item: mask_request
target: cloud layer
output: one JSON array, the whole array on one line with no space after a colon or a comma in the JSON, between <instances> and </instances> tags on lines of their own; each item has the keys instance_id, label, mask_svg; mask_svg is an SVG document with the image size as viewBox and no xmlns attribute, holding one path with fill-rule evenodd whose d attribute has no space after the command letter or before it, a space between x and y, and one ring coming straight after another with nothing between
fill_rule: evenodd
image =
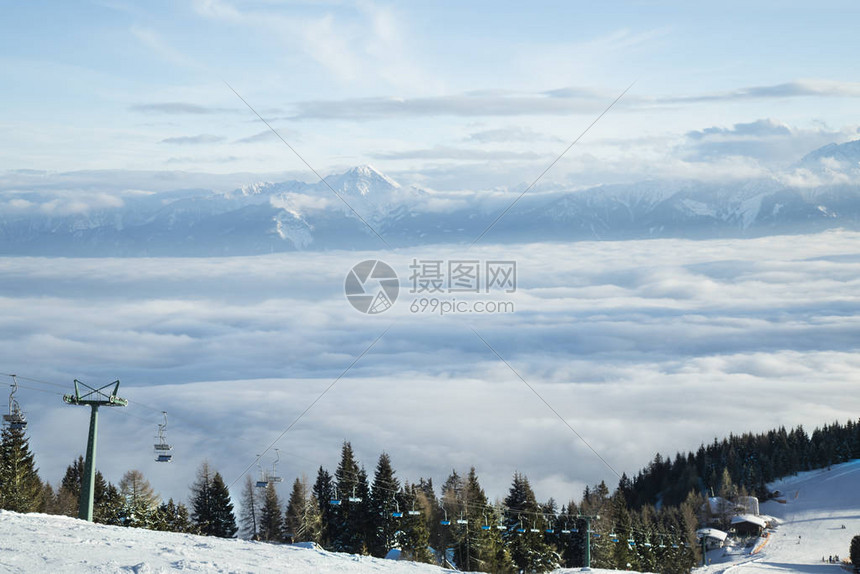
<instances>
[{"instance_id":1,"label":"cloud layer","mask_svg":"<svg viewBox=\"0 0 860 574\"><path fill-rule=\"evenodd\" d=\"M370 317L352 310L342 294L345 272L357 261L380 254L339 252L219 259L0 259L4 280L0 298L0 370L65 386L24 381L19 398L30 417L32 439L44 477L54 482L85 442L87 413L61 404L59 394L70 391L72 377L100 385L119 377L132 406L104 415L100 466L112 481L130 467L142 468L164 494L185 498L197 464L206 457L231 481L390 325L391 329L278 444L287 477L335 466L340 440L351 440L369 467L383 449L391 454L402 478L443 477L452 469L475 464L490 496L503 496L513 470L527 472L543 497L578 496L585 483L617 479L474 334L474 329L618 471L635 472L658 451L694 448L717 435L801 423L808 426L855 416L860 403L849 390L860 376L857 357L860 257L857 233L833 232L813 236L694 242L674 240L480 247L467 255L482 259L517 259L519 279L515 314L450 316L410 313L408 269L413 258L462 258L463 254L445 247L381 255L402 276L401 300L388 313ZM169 411L177 461L167 469L152 462L150 439L162 409Z\"/></svg>"}]
</instances>

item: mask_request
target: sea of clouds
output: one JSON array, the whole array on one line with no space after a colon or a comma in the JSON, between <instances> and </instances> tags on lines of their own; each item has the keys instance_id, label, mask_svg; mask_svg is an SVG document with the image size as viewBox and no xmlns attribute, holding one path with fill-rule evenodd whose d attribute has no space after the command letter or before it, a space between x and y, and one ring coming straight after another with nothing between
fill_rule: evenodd
<instances>
[{"instance_id":1,"label":"sea of clouds","mask_svg":"<svg viewBox=\"0 0 860 574\"><path fill-rule=\"evenodd\" d=\"M320 464L334 471L342 441L350 440L370 474L381 451L389 452L401 480L431 477L439 485L453 468L464 474L473 464L490 498L504 496L514 470L528 474L541 499L579 497L584 486L604 480L614 489L618 473L634 474L659 452L665 456L729 434L802 424L808 427L856 417L860 396L851 390L860 377L860 358L856 353L860 332L860 233L836 231L812 235L702 241L668 240L465 247L433 246L390 252L323 252L225 258L80 259L0 257L0 372L21 374L18 398L30 421L29 432L43 478L57 484L69 462L85 449L88 410L63 404L59 395L71 391L74 377L97 387L119 378L129 408L101 411L98 467L115 483L127 469L140 468L162 495L185 499L199 463L207 458L238 491L244 472L269 445L280 449L284 497L294 476L314 476ZM411 292L410 265L415 260L516 260L517 292L440 297L511 301L515 313L447 315L410 312L410 304L422 296ZM400 297L391 310L371 317L354 310L344 297L343 280L353 264L366 259L384 259L401 279ZM162 409L168 411L176 461L168 465L153 462L152 442ZM609 464L605 464L520 380L522 376ZM273 441L355 361L351 369L273 446ZM264 454L263 466L270 466L274 451Z\"/></svg>"}]
</instances>

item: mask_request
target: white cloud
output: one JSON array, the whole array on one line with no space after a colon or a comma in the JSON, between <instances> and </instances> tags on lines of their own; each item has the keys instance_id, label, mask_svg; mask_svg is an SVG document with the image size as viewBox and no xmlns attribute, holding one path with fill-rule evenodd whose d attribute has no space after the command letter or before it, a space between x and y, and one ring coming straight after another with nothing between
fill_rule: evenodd
<instances>
[{"instance_id":1,"label":"white cloud","mask_svg":"<svg viewBox=\"0 0 860 574\"><path fill-rule=\"evenodd\" d=\"M753 240L586 242L572 244L485 246L467 252L453 245L383 253L329 252L218 259L84 259L0 258L0 370L69 385L74 377L93 383L120 379L133 406L105 415L101 467L114 482L129 468L141 466L163 494L184 498L198 462L207 457L231 480L392 322L394 327L281 442L284 475L313 474L320 463L333 469L342 439L351 440L368 467L383 449L391 453L401 477L443 479L452 466L464 471L474 463L490 496L503 495L515 468L528 474L543 497L579 496L583 484L615 478L469 330L473 326L619 471L635 472L655 454L693 448L723 434L801 423L808 427L854 416L860 404L846 386L860 374L853 342L860 331L860 258L856 248L860 233L836 232L798 237L770 237ZM411 259L464 257L517 259L520 282L512 315L453 317L409 314L406 278L395 310L374 318L351 309L341 293L346 270L361 258L382 257L406 277ZM24 388L19 397L31 420L33 443L44 478L55 482L86 439L86 414L58 404L60 398ZM149 440L162 408L170 411L177 459L169 474L151 460ZM61 393L69 390L30 383L31 387Z\"/></svg>"}]
</instances>

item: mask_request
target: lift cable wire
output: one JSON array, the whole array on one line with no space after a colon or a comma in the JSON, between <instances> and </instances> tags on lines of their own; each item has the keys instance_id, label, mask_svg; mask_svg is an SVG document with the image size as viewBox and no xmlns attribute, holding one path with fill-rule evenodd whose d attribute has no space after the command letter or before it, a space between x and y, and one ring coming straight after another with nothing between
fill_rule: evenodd
<instances>
[{"instance_id":1,"label":"lift cable wire","mask_svg":"<svg viewBox=\"0 0 860 574\"><path fill-rule=\"evenodd\" d=\"M580 515L568 512L551 514L543 512L525 511L509 507L503 504L489 504L485 505L462 502L454 506L465 509L472 509L478 512L486 513L487 509L492 508L498 512L505 512L534 520L540 519L545 521L558 520L576 520ZM672 541L680 537L677 533L665 533L632 528L628 528L623 533L640 534L645 536L660 537ZM55 391L19 384L19 388L60 396L64 395ZM315 460L287 451L285 455L304 460L320 467L325 467ZM398 490L385 487L380 487L383 491L391 494L393 498L404 493L403 489ZM63 387L57 384L21 376L16 376L19 379L60 387ZM347 478L358 480L362 471L345 471ZM120 410L126 415L149 424L150 420L133 414L125 410ZM259 464L265 452L256 456L254 461L249 468ZM283 432L272 444L270 448L287 433ZM154 408L137 402L138 406L155 409ZM381 334L374 342L378 341L382 336ZM298 422L302 415L293 422ZM194 426L200 426L195 423L190 423ZM229 486L234 486L236 481ZM365 353L371 349L369 347ZM243 474L247 473L247 469Z\"/></svg>"},{"instance_id":2,"label":"lift cable wire","mask_svg":"<svg viewBox=\"0 0 860 574\"><path fill-rule=\"evenodd\" d=\"M473 328L470 327L473 332L496 357L509 368L510 371L538 397L546 406L571 432L578 437L583 444L595 454L600 461L620 479L622 478L620 474L609 463L548 401L530 384L517 372L509 362L502 357L490 343Z\"/></svg>"},{"instance_id":3,"label":"lift cable wire","mask_svg":"<svg viewBox=\"0 0 860 574\"><path fill-rule=\"evenodd\" d=\"M265 454L275 446L309 411L346 375L359 360L364 357L391 328L394 324L390 324L364 350L321 392L279 435L260 453L255 461L251 463L242 471L240 475L229 484L228 488L236 484L257 462L261 456Z\"/></svg>"}]
</instances>

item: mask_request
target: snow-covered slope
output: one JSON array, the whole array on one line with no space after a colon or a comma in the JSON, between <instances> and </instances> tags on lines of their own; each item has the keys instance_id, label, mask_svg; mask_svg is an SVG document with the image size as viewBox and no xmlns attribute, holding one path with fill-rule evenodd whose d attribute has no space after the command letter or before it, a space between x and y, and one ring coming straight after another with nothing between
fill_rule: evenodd
<instances>
[{"instance_id":1,"label":"snow-covered slope","mask_svg":"<svg viewBox=\"0 0 860 574\"><path fill-rule=\"evenodd\" d=\"M822 560L838 555L840 560L847 559L851 538L860 533L860 459L830 468L808 472L787 478L771 485L771 489L782 491L784 504L773 500L761 504L761 513L777 517L782 522L759 554L741 559L741 563L732 562L712 565L698 571L703 573L772 574L779 572L829 573L835 574L843 571L838 566Z\"/></svg>"},{"instance_id":2,"label":"snow-covered slope","mask_svg":"<svg viewBox=\"0 0 860 574\"><path fill-rule=\"evenodd\" d=\"M24 515L0 510L0 572L19 574L55 572L67 574L88 573L131 573L139 574L174 571L216 573L271 573L316 574L339 573L440 574L453 571L430 565L404 561L383 560L364 556L329 552L306 545L281 545L171 533L93 524L68 517L37 514ZM613 570L591 570L596 574L610 574ZM577 573L580 569L562 571Z\"/></svg>"}]
</instances>

